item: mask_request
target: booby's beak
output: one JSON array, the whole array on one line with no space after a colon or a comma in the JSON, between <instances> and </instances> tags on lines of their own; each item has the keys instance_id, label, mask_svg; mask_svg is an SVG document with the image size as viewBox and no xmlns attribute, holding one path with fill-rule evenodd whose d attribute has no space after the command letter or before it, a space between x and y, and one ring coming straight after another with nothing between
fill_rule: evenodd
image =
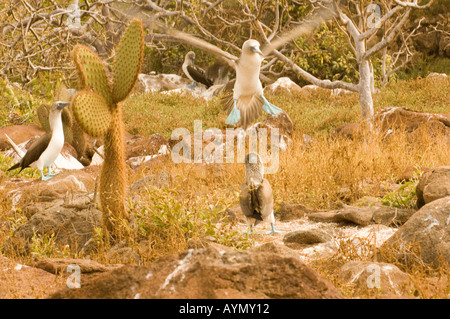
<instances>
[{"instance_id":1,"label":"booby's beak","mask_svg":"<svg viewBox=\"0 0 450 319\"><path fill-rule=\"evenodd\" d=\"M253 46L249 49L253 52L259 54L263 57L263 54L259 47L260 46Z\"/></svg>"},{"instance_id":2,"label":"booby's beak","mask_svg":"<svg viewBox=\"0 0 450 319\"><path fill-rule=\"evenodd\" d=\"M58 102L57 104L57 108L58 110L62 110L62 109L70 104L70 102Z\"/></svg>"}]
</instances>

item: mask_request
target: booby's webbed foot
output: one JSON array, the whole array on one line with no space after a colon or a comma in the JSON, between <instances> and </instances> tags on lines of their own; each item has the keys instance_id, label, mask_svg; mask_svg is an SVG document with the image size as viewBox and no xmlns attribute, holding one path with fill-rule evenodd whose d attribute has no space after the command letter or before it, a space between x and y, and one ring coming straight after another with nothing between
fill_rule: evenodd
<instances>
[{"instance_id":1,"label":"booby's webbed foot","mask_svg":"<svg viewBox=\"0 0 450 319\"><path fill-rule=\"evenodd\" d=\"M232 110L227 118L225 123L227 124L234 125L238 122L240 121L240 111L237 109L236 104L236 100L234 100L234 105Z\"/></svg>"},{"instance_id":2,"label":"booby's webbed foot","mask_svg":"<svg viewBox=\"0 0 450 319\"><path fill-rule=\"evenodd\" d=\"M274 229L273 230L267 231L266 234L281 234L285 232L283 231L278 231Z\"/></svg>"},{"instance_id":3,"label":"booby's webbed foot","mask_svg":"<svg viewBox=\"0 0 450 319\"><path fill-rule=\"evenodd\" d=\"M52 175L42 175L42 181L44 181L48 180L52 178Z\"/></svg>"},{"instance_id":4,"label":"booby's webbed foot","mask_svg":"<svg viewBox=\"0 0 450 319\"><path fill-rule=\"evenodd\" d=\"M283 231L278 231L274 229L274 225L272 223L271 228L271 230L266 232L266 234L280 234L285 232Z\"/></svg>"},{"instance_id":5,"label":"booby's webbed foot","mask_svg":"<svg viewBox=\"0 0 450 319\"><path fill-rule=\"evenodd\" d=\"M190 85L186 87L191 90L192 90L196 88L197 84L196 82L195 82Z\"/></svg>"},{"instance_id":6,"label":"booby's webbed foot","mask_svg":"<svg viewBox=\"0 0 450 319\"><path fill-rule=\"evenodd\" d=\"M55 176L59 174L59 172L53 172L53 174L50 168L50 167L46 168L48 169L48 174L46 175L53 177L51 176Z\"/></svg>"},{"instance_id":7,"label":"booby's webbed foot","mask_svg":"<svg viewBox=\"0 0 450 319\"><path fill-rule=\"evenodd\" d=\"M263 109L268 113L273 115L277 115L282 112L282 109L281 109L267 101L267 100L262 94L261 96L264 102Z\"/></svg>"},{"instance_id":8,"label":"booby's webbed foot","mask_svg":"<svg viewBox=\"0 0 450 319\"><path fill-rule=\"evenodd\" d=\"M41 176L41 180L44 181L48 180L54 175L50 174L50 170L49 173L46 175L44 175L44 171L42 170L40 170Z\"/></svg>"}]
</instances>

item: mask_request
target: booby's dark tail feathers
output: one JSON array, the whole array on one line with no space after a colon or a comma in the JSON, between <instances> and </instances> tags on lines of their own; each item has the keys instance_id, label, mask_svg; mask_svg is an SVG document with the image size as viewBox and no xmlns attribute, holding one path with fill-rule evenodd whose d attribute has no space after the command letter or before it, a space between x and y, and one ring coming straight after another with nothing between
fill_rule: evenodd
<instances>
[{"instance_id":1,"label":"booby's dark tail feathers","mask_svg":"<svg viewBox=\"0 0 450 319\"><path fill-rule=\"evenodd\" d=\"M20 169L21 168L19 172L22 171L22 167L19 166L21 165L21 162L17 162L17 163L8 169L7 171L10 171L16 169L20 167Z\"/></svg>"}]
</instances>

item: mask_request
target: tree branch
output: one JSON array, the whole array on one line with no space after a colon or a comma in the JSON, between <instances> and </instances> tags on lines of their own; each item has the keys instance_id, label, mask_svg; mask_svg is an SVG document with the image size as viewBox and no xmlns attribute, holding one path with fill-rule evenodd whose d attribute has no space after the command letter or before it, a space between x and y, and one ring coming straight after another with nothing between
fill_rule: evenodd
<instances>
[{"instance_id":1,"label":"tree branch","mask_svg":"<svg viewBox=\"0 0 450 319\"><path fill-rule=\"evenodd\" d=\"M407 9L401 20L398 23L386 37L381 41L376 44L371 48L364 53L363 59L367 59L374 54L385 47L392 41L395 39L400 28L406 21L410 13L411 9L412 8L407 8Z\"/></svg>"}]
</instances>

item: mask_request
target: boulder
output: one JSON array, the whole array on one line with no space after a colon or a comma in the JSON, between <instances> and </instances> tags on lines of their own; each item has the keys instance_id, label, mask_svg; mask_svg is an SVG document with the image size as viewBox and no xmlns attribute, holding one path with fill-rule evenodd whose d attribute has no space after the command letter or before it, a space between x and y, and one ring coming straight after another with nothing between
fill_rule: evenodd
<instances>
[{"instance_id":1,"label":"boulder","mask_svg":"<svg viewBox=\"0 0 450 319\"><path fill-rule=\"evenodd\" d=\"M283 201L280 206L279 210L277 210L274 214L276 219L280 221L287 221L299 219L303 217L307 214L309 214L313 212L302 204L291 204Z\"/></svg>"},{"instance_id":2,"label":"boulder","mask_svg":"<svg viewBox=\"0 0 450 319\"><path fill-rule=\"evenodd\" d=\"M176 255L168 255L159 259L147 266L125 266L112 271L100 274L83 284L80 289L62 289L51 296L51 298L136 298L190 299L271 298L299 298L308 299L343 298L342 294L329 282L321 277L311 268L303 263L299 259L268 252L221 250L212 247L205 249L192 250Z\"/></svg>"},{"instance_id":3,"label":"boulder","mask_svg":"<svg viewBox=\"0 0 450 319\"><path fill-rule=\"evenodd\" d=\"M231 222L237 221L242 223L246 223L246 219L239 204L238 204L231 207L227 208L223 214L224 218L225 216L227 220Z\"/></svg>"},{"instance_id":4,"label":"boulder","mask_svg":"<svg viewBox=\"0 0 450 319\"><path fill-rule=\"evenodd\" d=\"M277 253L275 254L283 255L287 257L299 258L299 255L297 250L292 249L285 245L281 243L279 243L275 241L270 241L272 242L267 242L253 248L251 248L251 251L260 252Z\"/></svg>"},{"instance_id":5,"label":"boulder","mask_svg":"<svg viewBox=\"0 0 450 319\"><path fill-rule=\"evenodd\" d=\"M388 226L398 226L403 224L415 213L414 209L399 208L388 206L364 206L362 207L345 205L342 209L325 212L315 212L307 215L309 220L317 222L338 223L350 223L361 226L367 226L371 224L380 224Z\"/></svg>"},{"instance_id":6,"label":"boulder","mask_svg":"<svg viewBox=\"0 0 450 319\"><path fill-rule=\"evenodd\" d=\"M280 77L274 82L268 85L264 88L265 93L270 92L268 93L279 94L287 94L285 93L291 94L297 92L302 92L302 88L288 77Z\"/></svg>"},{"instance_id":7,"label":"boulder","mask_svg":"<svg viewBox=\"0 0 450 319\"><path fill-rule=\"evenodd\" d=\"M342 219L337 215L338 211L328 211L324 212L317 212L308 214L307 216L309 220L314 222L333 223L338 223L342 221Z\"/></svg>"},{"instance_id":8,"label":"boulder","mask_svg":"<svg viewBox=\"0 0 450 319\"><path fill-rule=\"evenodd\" d=\"M136 85L136 91L139 92L164 91L176 90L182 88L184 88L191 84L192 84L190 80L174 74L139 74L138 78L138 82Z\"/></svg>"},{"instance_id":9,"label":"boulder","mask_svg":"<svg viewBox=\"0 0 450 319\"><path fill-rule=\"evenodd\" d=\"M226 132L216 129L208 129L203 131L199 131L189 135L183 136L182 135L174 136L169 141L170 147L172 151L172 159L178 162L190 162L192 161L196 163L208 162L225 161L226 150L224 148L227 143L234 143L237 137L231 136L227 136ZM216 150L222 151L216 154Z\"/></svg>"},{"instance_id":10,"label":"boulder","mask_svg":"<svg viewBox=\"0 0 450 319\"><path fill-rule=\"evenodd\" d=\"M369 225L372 221L373 211L373 207L358 207L346 206L344 209L337 212L337 218L343 221L350 222L361 226L365 226Z\"/></svg>"},{"instance_id":11,"label":"boulder","mask_svg":"<svg viewBox=\"0 0 450 319\"><path fill-rule=\"evenodd\" d=\"M418 179L421 171L423 173L429 170L429 168L427 167L422 167L419 169L415 167L409 166L407 166L397 178L396 183L404 183L410 181L414 179Z\"/></svg>"},{"instance_id":12,"label":"boulder","mask_svg":"<svg viewBox=\"0 0 450 319\"><path fill-rule=\"evenodd\" d=\"M35 137L39 137L45 134L44 130L38 126L34 124L29 124L25 125L18 125L8 126L0 128L0 151L10 150L11 146L6 137L5 134L9 136L14 143L19 144L23 143Z\"/></svg>"},{"instance_id":13,"label":"boulder","mask_svg":"<svg viewBox=\"0 0 450 319\"><path fill-rule=\"evenodd\" d=\"M126 140L125 145L127 154L126 159L141 156L153 155L158 154L162 146L169 147L169 142L163 135L159 134L153 134L148 137L137 135L132 136L131 138Z\"/></svg>"},{"instance_id":14,"label":"boulder","mask_svg":"<svg viewBox=\"0 0 450 319\"><path fill-rule=\"evenodd\" d=\"M104 272L112 270L124 265L104 265L92 260L87 259L73 258L45 258L40 260L33 262L32 266L46 271L53 274L60 274L66 272L70 265L75 265L79 267L80 273L85 274Z\"/></svg>"},{"instance_id":15,"label":"boulder","mask_svg":"<svg viewBox=\"0 0 450 319\"><path fill-rule=\"evenodd\" d=\"M416 111L403 107L388 107L377 112L374 116L375 127L380 129L384 136L386 138L396 130L400 130L409 133L415 133L410 136L410 141L419 141L423 132L432 137L443 135L445 136L450 135L450 114L430 113ZM360 136L363 132L363 130L360 123L346 123L339 126L332 131L332 135L354 139ZM446 141L450 141L448 138Z\"/></svg>"},{"instance_id":16,"label":"boulder","mask_svg":"<svg viewBox=\"0 0 450 319\"><path fill-rule=\"evenodd\" d=\"M38 239L53 238L56 248L60 248L68 244L71 252L79 252L89 253L96 245L93 239L95 233L94 228L102 227L102 213L98 210L84 197L80 197L72 202L66 203L60 200L52 202L52 205L45 204L45 209L35 208L28 208L36 211L29 219L28 221L18 227L6 242L4 246L4 250L12 253L16 252L23 255L27 255L32 252L33 244L33 239ZM33 206L39 206L42 204L38 202L30 205Z\"/></svg>"},{"instance_id":17,"label":"boulder","mask_svg":"<svg viewBox=\"0 0 450 319\"><path fill-rule=\"evenodd\" d=\"M442 127L445 131L450 129L450 118L448 114L430 113L414 111L404 107L388 107L376 113L374 117L374 121L379 123L379 127L384 131L388 131L390 129L402 129L408 132L412 132L424 125L432 125L434 121L438 127Z\"/></svg>"},{"instance_id":18,"label":"boulder","mask_svg":"<svg viewBox=\"0 0 450 319\"><path fill-rule=\"evenodd\" d=\"M420 176L418 184L416 188L417 204L418 208L420 208L426 204L435 200L443 197L450 196L450 166L443 166L435 168L426 171Z\"/></svg>"},{"instance_id":19,"label":"boulder","mask_svg":"<svg viewBox=\"0 0 450 319\"><path fill-rule=\"evenodd\" d=\"M261 127L278 128L279 130L279 134L283 135L292 136L293 130L294 132L294 125L291 119L287 113L283 111L281 113L277 115L268 114L261 124L258 126ZM268 134L270 134L269 131Z\"/></svg>"},{"instance_id":20,"label":"boulder","mask_svg":"<svg viewBox=\"0 0 450 319\"><path fill-rule=\"evenodd\" d=\"M196 97L202 97L200 98L210 99L214 96L218 95L224 88L224 84L213 85L208 89L202 83L198 83L194 89L187 88L192 84L192 81L186 78L176 74L139 74L136 86L135 91L140 93L147 92L159 92L162 94L190 94Z\"/></svg>"},{"instance_id":21,"label":"boulder","mask_svg":"<svg viewBox=\"0 0 450 319\"><path fill-rule=\"evenodd\" d=\"M339 280L345 284L354 286L354 294L358 296L365 295L380 297L401 297L412 298L414 291L414 285L409 276L393 264L368 261L352 261L343 265L338 271Z\"/></svg>"},{"instance_id":22,"label":"boulder","mask_svg":"<svg viewBox=\"0 0 450 319\"><path fill-rule=\"evenodd\" d=\"M23 205L31 201L40 201L40 198L45 198L46 200L50 200L68 195L69 194L73 195L78 194L84 194L93 192L95 185L95 179L98 173L99 168L94 166L92 167L88 167L78 170L65 170L48 180L43 182L40 178L35 179L17 178L12 178L6 179L2 184L4 185L8 195L13 200L13 207Z\"/></svg>"},{"instance_id":23,"label":"boulder","mask_svg":"<svg viewBox=\"0 0 450 319\"><path fill-rule=\"evenodd\" d=\"M432 72L428 74L426 78L428 80L445 80L449 77L448 76L446 73L442 73Z\"/></svg>"},{"instance_id":24,"label":"boulder","mask_svg":"<svg viewBox=\"0 0 450 319\"><path fill-rule=\"evenodd\" d=\"M209 164L214 163L225 163L234 162L236 159L243 162L243 157L238 150L242 148L261 147L261 141L265 142L267 146L267 152L262 154L269 156L272 146L280 150L286 150L291 139L284 132L292 132L293 128L292 123L286 113L281 113L277 116L273 117L269 117L263 122L259 122L252 125L245 131L241 128L230 129L222 130L214 128L204 130L194 129L194 133L180 131L173 133L169 141L172 159L177 163L184 162L205 163Z\"/></svg>"},{"instance_id":25,"label":"boulder","mask_svg":"<svg viewBox=\"0 0 450 319\"><path fill-rule=\"evenodd\" d=\"M372 216L372 222L388 226L392 226L396 227L404 224L416 211L415 209L399 208L387 206L381 206L374 209Z\"/></svg>"},{"instance_id":26,"label":"boulder","mask_svg":"<svg viewBox=\"0 0 450 319\"><path fill-rule=\"evenodd\" d=\"M0 256L0 299L30 299L45 298L49 294L53 293L65 286L64 279L37 268L24 265L6 257Z\"/></svg>"},{"instance_id":27,"label":"boulder","mask_svg":"<svg viewBox=\"0 0 450 319\"><path fill-rule=\"evenodd\" d=\"M380 249L379 257L384 261L389 262L397 260L409 267L416 264L424 264L436 267L443 263L450 264L450 195L433 201L425 205L418 211L403 225L398 229L396 233L383 243Z\"/></svg>"},{"instance_id":28,"label":"boulder","mask_svg":"<svg viewBox=\"0 0 450 319\"><path fill-rule=\"evenodd\" d=\"M293 244L293 247L304 245L310 245L327 242L332 239L332 236L326 232L322 230L317 228L311 229L303 229L289 232L283 236L283 242L288 245Z\"/></svg>"}]
</instances>

